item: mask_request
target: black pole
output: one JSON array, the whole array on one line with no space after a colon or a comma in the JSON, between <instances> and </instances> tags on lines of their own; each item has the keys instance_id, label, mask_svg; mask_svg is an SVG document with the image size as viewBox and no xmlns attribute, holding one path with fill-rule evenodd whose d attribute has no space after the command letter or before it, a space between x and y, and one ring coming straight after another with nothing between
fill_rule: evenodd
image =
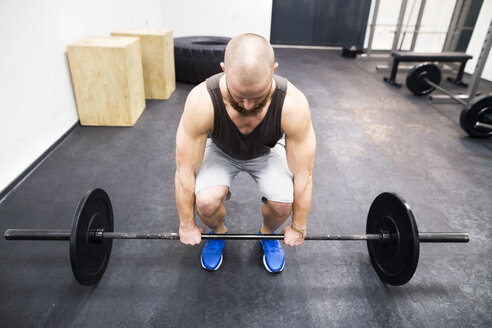
<instances>
[{"instance_id":1,"label":"black pole","mask_svg":"<svg viewBox=\"0 0 492 328\"><path fill-rule=\"evenodd\" d=\"M57 229L52 230L34 229L9 229L5 232L4 236L6 240L70 240L71 231L67 230L55 230Z\"/></svg>"},{"instance_id":2,"label":"black pole","mask_svg":"<svg viewBox=\"0 0 492 328\"><path fill-rule=\"evenodd\" d=\"M465 106L467 106L467 103L461 99L452 94L447 90L434 83L427 78L423 78L424 81L432 87L440 91L449 96L458 102L464 105Z\"/></svg>"},{"instance_id":3,"label":"black pole","mask_svg":"<svg viewBox=\"0 0 492 328\"><path fill-rule=\"evenodd\" d=\"M444 232L446 233L434 232L429 233L425 232L421 232L419 235L419 241L423 243L440 243L444 242L453 243L469 243L469 234L460 232Z\"/></svg>"},{"instance_id":4,"label":"black pole","mask_svg":"<svg viewBox=\"0 0 492 328\"><path fill-rule=\"evenodd\" d=\"M103 239L155 239L178 240L180 236L176 233L156 233L152 232L146 233L136 233L114 232L99 232L102 236ZM284 240L284 234L261 234L263 235L255 234L202 234L202 239L245 240L263 240L267 239L272 240ZM361 235L307 235L305 240L379 240L382 238L380 234L365 234ZM95 236L98 237L98 233L96 232Z\"/></svg>"},{"instance_id":5,"label":"black pole","mask_svg":"<svg viewBox=\"0 0 492 328\"><path fill-rule=\"evenodd\" d=\"M10 240L70 240L71 231L67 230L25 229L7 229L4 235L5 239ZM157 233L153 232L143 233L113 232L106 232L99 230L90 235L97 241L105 239L150 239L179 240L179 235L176 233ZM437 242L442 243L465 243L469 242L469 234L462 232L423 232L418 234L420 242L427 243ZM390 235L376 234L356 234L354 235L307 235L305 240L350 240L354 241L373 240L387 241ZM227 234L223 235L217 234L202 234L202 239L252 240L263 240L267 239L280 240L284 239L283 234L266 234L262 235L254 234Z\"/></svg>"}]
</instances>

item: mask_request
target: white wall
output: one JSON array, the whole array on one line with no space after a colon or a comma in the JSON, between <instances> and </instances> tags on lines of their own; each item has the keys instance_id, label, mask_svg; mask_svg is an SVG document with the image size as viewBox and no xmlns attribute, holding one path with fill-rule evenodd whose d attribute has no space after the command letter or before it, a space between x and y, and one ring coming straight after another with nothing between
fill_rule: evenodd
<instances>
[{"instance_id":1,"label":"white wall","mask_svg":"<svg viewBox=\"0 0 492 328\"><path fill-rule=\"evenodd\" d=\"M476 66L487 32L492 20L492 0L485 0L483 4L479 15L477 21L476 26L467 49L467 53L471 54L475 57L468 62L465 71L471 73L473 72ZM482 78L492 81L492 56L489 52L489 54L484 70L482 74ZM487 37L492 37L492 34Z\"/></svg>"},{"instance_id":2,"label":"white wall","mask_svg":"<svg viewBox=\"0 0 492 328\"><path fill-rule=\"evenodd\" d=\"M443 46L456 0L427 0L421 22L420 31L424 31L418 37L414 51L441 52ZM402 2L401 0L380 0L380 4L377 19L374 37L372 48L375 50L388 50L392 48L394 36ZM415 26L422 0L408 0L402 27L402 37L397 46L403 50L409 50L413 36L412 32ZM369 18L369 25L372 19L372 12ZM424 32L432 32L432 34L427 34ZM369 27L366 34L369 34ZM366 47L368 37L366 37ZM375 0L372 4L374 7ZM403 38L403 43L400 42Z\"/></svg>"},{"instance_id":3,"label":"white wall","mask_svg":"<svg viewBox=\"0 0 492 328\"><path fill-rule=\"evenodd\" d=\"M427 0L422 18L420 29L423 33L419 34L416 42L415 51L430 52L441 52L443 48L446 36L455 6L456 0ZM418 8L416 5L415 12L415 21L417 20ZM412 43L408 42L408 49ZM413 1L409 0L409 4ZM432 32L427 34L424 32ZM411 36L409 38L411 41Z\"/></svg>"},{"instance_id":4,"label":"white wall","mask_svg":"<svg viewBox=\"0 0 492 328\"><path fill-rule=\"evenodd\" d=\"M246 1L216 0L211 0L203 1L197 0L191 1L165 1L171 4L164 9L163 14L166 25L173 29L175 37L191 35L214 35L231 37L241 33L250 32L258 34L270 39L272 4L272 0L250 0Z\"/></svg>"},{"instance_id":5,"label":"white wall","mask_svg":"<svg viewBox=\"0 0 492 328\"><path fill-rule=\"evenodd\" d=\"M257 33L269 38L270 33L272 0L235 1L219 0L200 1L146 0L19 0L15 1L0 1L0 39L2 43L0 54L0 192L15 179L75 123L78 119L66 55L66 45L87 36L108 36L111 31L125 27L172 28L174 36L205 35L233 36L246 31Z\"/></svg>"},{"instance_id":6,"label":"white wall","mask_svg":"<svg viewBox=\"0 0 492 328\"><path fill-rule=\"evenodd\" d=\"M455 5L456 0L427 0L422 18L420 31L425 31L418 36L414 51L429 52L438 52L442 51L446 35L440 32L447 32ZM393 44L393 40L402 0L380 0L380 5L377 18L377 25L375 29L372 50L390 50ZM488 28L492 17L492 0L484 0L470 43L467 49L467 53L474 56L473 60L469 61L465 70L466 73L473 73ZM402 31L413 31L417 18L421 0L408 0L404 18ZM481 77L492 82L492 63L489 59ZM399 42L398 46L402 45L401 50L407 50L411 47L412 33L407 33L402 44ZM368 25L372 23L373 8L371 9ZM368 27L365 42L365 47L367 47L369 29ZM376 2L372 1L372 8ZM429 34L424 32L432 32Z\"/></svg>"}]
</instances>

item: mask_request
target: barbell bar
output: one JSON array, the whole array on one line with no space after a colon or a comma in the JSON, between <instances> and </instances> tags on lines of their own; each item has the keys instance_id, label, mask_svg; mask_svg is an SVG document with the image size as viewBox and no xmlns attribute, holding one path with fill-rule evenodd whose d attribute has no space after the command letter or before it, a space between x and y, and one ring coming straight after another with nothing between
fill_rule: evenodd
<instances>
[{"instance_id":1,"label":"barbell bar","mask_svg":"<svg viewBox=\"0 0 492 328\"><path fill-rule=\"evenodd\" d=\"M465 106L463 112L465 113L463 116L464 122L468 119L466 117L468 113L473 113L470 110L471 107L469 107L467 102L451 93L447 90L434 83L425 77L424 80L425 82L434 88L449 96L453 99ZM482 128L489 129L492 134L492 110L488 115L484 115L484 119L486 119L487 123L479 121L473 121L472 126L474 131L478 128ZM490 110L490 106L488 106L477 110L480 112L486 110ZM462 123L462 125L466 125L468 123ZM474 134L475 137L475 132L471 132ZM488 95L484 97L489 97ZM461 116L460 119L461 122Z\"/></svg>"},{"instance_id":2,"label":"barbell bar","mask_svg":"<svg viewBox=\"0 0 492 328\"><path fill-rule=\"evenodd\" d=\"M448 91L445 89L434 83L430 80L427 78L422 79L429 85L438 90L446 94L458 102L465 106L467 106L467 102L466 102Z\"/></svg>"},{"instance_id":3,"label":"barbell bar","mask_svg":"<svg viewBox=\"0 0 492 328\"><path fill-rule=\"evenodd\" d=\"M366 234L355 234L349 235L331 234L307 235L305 240L362 241L366 241L372 265L383 282L397 286L405 284L412 278L417 266L419 255L419 243L465 243L469 242L469 234L464 232L425 232L419 233L413 214L409 206L402 197L394 193L381 193L372 203L368 214L366 226ZM70 259L73 272L76 279L81 285L93 285L98 283L105 271L109 260L114 239L136 239L179 240L179 235L175 233L143 232L113 232L114 222L112 206L108 194L99 187L88 192L82 199L76 209L71 230L49 229L9 229L5 231L4 236L6 240L25 240L70 241ZM283 234L202 234L202 239L248 240L284 239Z\"/></svg>"},{"instance_id":4,"label":"barbell bar","mask_svg":"<svg viewBox=\"0 0 492 328\"><path fill-rule=\"evenodd\" d=\"M406 79L406 84L409 90L416 95L420 96L429 94L436 89L449 96L456 101L464 106L460 116L460 126L472 137L488 137L492 136L492 94L479 96L472 99L468 103L440 86L441 74L439 67L437 65L429 63L425 63L414 67L409 72Z\"/></svg>"},{"instance_id":5,"label":"barbell bar","mask_svg":"<svg viewBox=\"0 0 492 328\"><path fill-rule=\"evenodd\" d=\"M70 230L54 230L32 229L7 229L4 235L5 239L10 240L70 240L71 234ZM179 240L179 233L141 232L107 232L102 229L96 229L89 234L88 238L96 242L101 242L106 239L148 239ZM283 240L285 235L279 234L207 234L205 233L200 235L204 240L212 239L241 240ZM355 241L360 240L390 240L391 236L384 236L382 234L338 235L307 235L305 240L351 240Z\"/></svg>"},{"instance_id":6,"label":"barbell bar","mask_svg":"<svg viewBox=\"0 0 492 328\"><path fill-rule=\"evenodd\" d=\"M28 229L7 229L4 234L5 240L34 240L57 241L62 240L69 241L72 233L68 230ZM101 242L106 239L123 239L160 240L179 240L179 233L139 232L105 232L104 229L96 229L89 234L88 239L97 242ZM382 232L378 234L353 234L349 235L331 234L306 235L305 240L348 241L360 241L375 240L385 243L391 241L393 237ZM465 243L469 242L469 234L460 232L421 232L419 235L419 241L423 243ZM205 240L274 240L284 240L284 234L211 234L203 233L200 237Z\"/></svg>"}]
</instances>

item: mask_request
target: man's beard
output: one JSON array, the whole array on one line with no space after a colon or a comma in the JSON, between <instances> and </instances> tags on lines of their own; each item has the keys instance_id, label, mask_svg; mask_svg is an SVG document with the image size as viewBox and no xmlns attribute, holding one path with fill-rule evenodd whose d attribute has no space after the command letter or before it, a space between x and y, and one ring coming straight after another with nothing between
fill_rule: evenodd
<instances>
[{"instance_id":1,"label":"man's beard","mask_svg":"<svg viewBox=\"0 0 492 328\"><path fill-rule=\"evenodd\" d=\"M240 114L247 117L250 117L259 115L262 111L266 104L271 98L271 90L270 90L263 101L259 103L252 108L248 110L240 106L238 102L236 102L230 94L231 93L227 92L227 100L229 103L233 108L235 110Z\"/></svg>"}]
</instances>

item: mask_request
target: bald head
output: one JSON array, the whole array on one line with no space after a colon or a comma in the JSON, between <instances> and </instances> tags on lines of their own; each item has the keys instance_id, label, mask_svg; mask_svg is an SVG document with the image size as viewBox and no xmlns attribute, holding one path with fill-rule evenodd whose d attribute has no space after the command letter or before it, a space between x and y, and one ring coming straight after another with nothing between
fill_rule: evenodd
<instances>
[{"instance_id":1,"label":"bald head","mask_svg":"<svg viewBox=\"0 0 492 328\"><path fill-rule=\"evenodd\" d=\"M224 65L227 76L244 85L251 85L260 83L266 79L271 79L273 75L275 62L275 58L273 49L269 42L264 37L254 34L249 33L247 34L242 34L231 39L226 48L225 53Z\"/></svg>"}]
</instances>

